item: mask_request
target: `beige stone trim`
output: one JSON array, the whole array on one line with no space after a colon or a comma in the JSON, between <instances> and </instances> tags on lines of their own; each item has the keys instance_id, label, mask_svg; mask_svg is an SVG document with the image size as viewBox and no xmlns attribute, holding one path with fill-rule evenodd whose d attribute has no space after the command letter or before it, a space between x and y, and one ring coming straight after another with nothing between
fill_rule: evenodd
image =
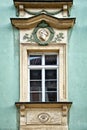
<instances>
[{"instance_id":1,"label":"beige stone trim","mask_svg":"<svg viewBox=\"0 0 87 130\"><path fill-rule=\"evenodd\" d=\"M20 18L22 19L18 18L20 19L16 18L11 18L11 21L12 25L16 27L16 28L23 29L28 29L33 28L43 20L47 22L51 27L58 29L68 29L72 27L73 27L73 26L75 22L75 18L55 18L46 14L42 13L44 14L41 14L37 16L35 16L31 18Z\"/></svg>"},{"instance_id":2,"label":"beige stone trim","mask_svg":"<svg viewBox=\"0 0 87 130\"><path fill-rule=\"evenodd\" d=\"M66 2L62 1L56 2L50 2L50 5L49 2L38 2L38 5L37 2L33 1L35 2L28 2L30 1L25 2L21 1L22 2L18 1L14 1L14 5L18 8L18 7L20 4L24 5L25 8L35 8L33 9L38 8L44 8L42 9L47 8L61 8L64 6L62 5L67 5L69 9L71 7L73 3L72 0L68 2L64 1Z\"/></svg>"},{"instance_id":3,"label":"beige stone trim","mask_svg":"<svg viewBox=\"0 0 87 130\"><path fill-rule=\"evenodd\" d=\"M66 93L66 52L65 54L66 50L66 45L57 44L53 45L55 44L51 44L47 46L40 46L36 44L32 45L33 44L29 45L31 44L21 44L20 47L20 102L28 102L28 53L31 52L58 52L59 54L59 60L60 58L59 63L59 97L60 101L66 101L67 98Z\"/></svg>"},{"instance_id":4,"label":"beige stone trim","mask_svg":"<svg viewBox=\"0 0 87 130\"><path fill-rule=\"evenodd\" d=\"M27 129L32 130L36 129L39 130L37 129L44 130L68 130L68 118L69 110L71 106L72 103L71 102L67 102L51 103L31 103L27 102L25 103L21 102L20 104L20 102L15 105L19 108L20 114L20 130L29 130Z\"/></svg>"}]
</instances>

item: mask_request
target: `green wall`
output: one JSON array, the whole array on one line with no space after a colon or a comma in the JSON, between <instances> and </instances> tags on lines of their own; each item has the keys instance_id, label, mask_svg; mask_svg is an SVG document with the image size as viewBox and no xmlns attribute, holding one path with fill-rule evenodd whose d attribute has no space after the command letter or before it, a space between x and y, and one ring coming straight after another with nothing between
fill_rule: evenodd
<instances>
[{"instance_id":1,"label":"green wall","mask_svg":"<svg viewBox=\"0 0 87 130\"><path fill-rule=\"evenodd\" d=\"M19 99L19 43L17 35L18 35L18 31L11 26L10 17L16 17L15 7L14 6L12 0L3 0L0 4L0 130L18 130L19 119L18 118L17 114L17 110L15 106L15 102L20 100ZM70 32L69 44L68 49L68 59L69 66L68 64L69 69L68 72L69 80L68 84L69 96L69 101L73 101L73 104L70 111L69 124L69 130L87 130L87 114L86 116L87 104L86 102L87 98L87 48L87 0L73 0L74 2L73 6L70 12L71 16L72 17L76 17L76 23L72 30Z\"/></svg>"},{"instance_id":2,"label":"green wall","mask_svg":"<svg viewBox=\"0 0 87 130\"><path fill-rule=\"evenodd\" d=\"M10 18L11 17L15 17L15 9L12 0L2 0L0 3L0 130L17 130L18 125L17 112L15 105L15 102L18 101L19 97L19 55L18 40L16 37L16 42L14 42L13 30L11 25Z\"/></svg>"},{"instance_id":3,"label":"green wall","mask_svg":"<svg viewBox=\"0 0 87 130\"><path fill-rule=\"evenodd\" d=\"M68 51L69 55L69 81L68 85L69 93L69 100L73 102L73 104L71 108L70 113L69 130L87 130L87 96L87 0L74 0L73 8L71 10L71 16L75 16L76 18L76 23L74 27L71 32L71 36L69 42L69 47Z\"/></svg>"}]
</instances>

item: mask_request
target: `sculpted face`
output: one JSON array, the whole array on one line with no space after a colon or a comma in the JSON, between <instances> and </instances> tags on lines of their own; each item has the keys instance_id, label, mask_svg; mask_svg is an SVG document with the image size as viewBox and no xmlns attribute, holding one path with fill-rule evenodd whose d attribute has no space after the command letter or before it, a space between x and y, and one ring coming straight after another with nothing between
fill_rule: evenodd
<instances>
[{"instance_id":1,"label":"sculpted face","mask_svg":"<svg viewBox=\"0 0 87 130\"><path fill-rule=\"evenodd\" d=\"M39 40L43 41L43 42L48 40L50 33L48 29L44 28L40 28L37 33L37 36Z\"/></svg>"},{"instance_id":2,"label":"sculpted face","mask_svg":"<svg viewBox=\"0 0 87 130\"><path fill-rule=\"evenodd\" d=\"M41 29L39 32L39 37L42 41L46 41L46 39L48 35L48 33L46 29Z\"/></svg>"}]
</instances>

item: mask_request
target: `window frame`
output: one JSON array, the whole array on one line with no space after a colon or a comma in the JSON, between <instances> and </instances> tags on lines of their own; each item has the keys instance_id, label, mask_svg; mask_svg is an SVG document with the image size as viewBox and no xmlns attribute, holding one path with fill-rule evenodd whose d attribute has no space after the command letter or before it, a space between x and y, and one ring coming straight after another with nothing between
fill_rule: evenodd
<instances>
[{"instance_id":1,"label":"window frame","mask_svg":"<svg viewBox=\"0 0 87 130\"><path fill-rule=\"evenodd\" d=\"M33 53L34 52L28 54L28 95L29 93L28 98L29 100L27 101L31 102L30 99L30 92L31 94L30 87L30 82L29 84L30 80L30 70L39 70L40 69L42 73L41 83L42 81L41 85L42 83L41 87L42 85L41 95L42 93L42 97L41 100L42 98L41 102L47 102L45 98L46 94L45 85L46 80L45 79L45 70L56 70L57 75L56 80L56 85L57 83L56 89L58 90L54 91L57 93L57 99L56 100L58 101L47 101L50 102L58 102L59 100L59 74L58 76L59 70L59 53L51 52L41 52L37 53L39 52ZM40 55L42 59L42 64L40 65L30 65L29 56L32 55ZM56 61L57 59L57 64L55 65L45 65L45 56L48 55L56 55L57 56L56 59L57 57Z\"/></svg>"},{"instance_id":2,"label":"window frame","mask_svg":"<svg viewBox=\"0 0 87 130\"><path fill-rule=\"evenodd\" d=\"M47 46L43 46L28 44L20 44L20 102L29 102L28 97L29 99L28 92L28 53L44 52L45 54L46 52L49 53L47 52L52 53L59 53L59 98L58 102L65 101L67 101L68 94L67 93L67 83L66 78L67 80L66 76L67 78L66 67L66 44L56 44L54 45L50 44Z\"/></svg>"}]
</instances>

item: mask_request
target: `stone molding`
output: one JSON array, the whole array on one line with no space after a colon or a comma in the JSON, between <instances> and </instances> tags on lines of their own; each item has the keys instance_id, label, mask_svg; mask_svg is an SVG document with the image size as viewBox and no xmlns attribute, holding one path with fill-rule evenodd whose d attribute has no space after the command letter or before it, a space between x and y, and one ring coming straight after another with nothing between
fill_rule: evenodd
<instances>
[{"instance_id":1,"label":"stone molding","mask_svg":"<svg viewBox=\"0 0 87 130\"><path fill-rule=\"evenodd\" d=\"M28 29L33 28L42 21L44 20L45 21L52 27L58 29L68 29L72 27L73 27L73 26L75 22L75 18L56 18L52 16L42 13L42 14L35 16L34 16L31 18L12 18L10 19L13 26L14 26L19 29Z\"/></svg>"},{"instance_id":2,"label":"stone molding","mask_svg":"<svg viewBox=\"0 0 87 130\"><path fill-rule=\"evenodd\" d=\"M30 129L31 130L35 129L39 127L40 130L48 130L52 129L53 130L53 126L54 128L54 130L58 129L60 130L64 129L62 130L68 130L68 118L69 110L71 106L72 102L67 102L51 103L33 103L25 102L26 103L21 102L17 103L19 102L15 103L18 108L19 108L20 114L20 130Z\"/></svg>"}]
</instances>

